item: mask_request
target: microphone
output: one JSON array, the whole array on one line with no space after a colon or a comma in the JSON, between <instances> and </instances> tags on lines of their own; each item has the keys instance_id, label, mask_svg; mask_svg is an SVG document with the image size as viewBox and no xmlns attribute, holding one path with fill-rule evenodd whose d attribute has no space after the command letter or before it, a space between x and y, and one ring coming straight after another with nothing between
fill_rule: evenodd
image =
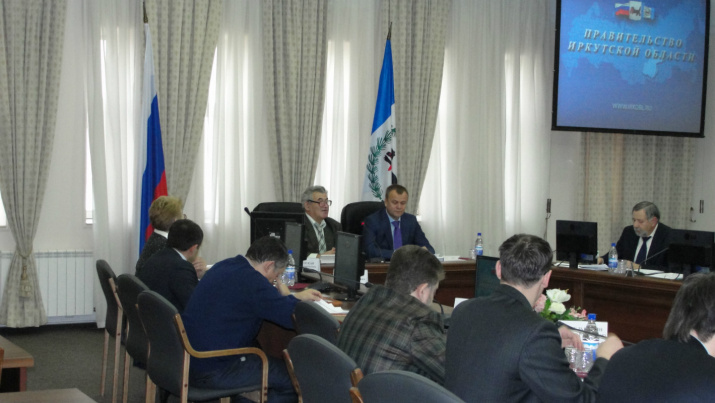
<instances>
[{"instance_id":1,"label":"microphone","mask_svg":"<svg viewBox=\"0 0 715 403\"><path fill-rule=\"evenodd\" d=\"M246 207L244 207L244 210L246 213L247 214L252 218L251 214L248 208Z\"/></svg>"},{"instance_id":2,"label":"microphone","mask_svg":"<svg viewBox=\"0 0 715 403\"><path fill-rule=\"evenodd\" d=\"M662 250L656 253L651 256L649 256L641 263L640 264L638 268L634 273L637 275L647 275L645 274L640 272L641 267L645 266L649 259L653 258L666 252L669 248L667 247ZM643 247L645 246L640 246Z\"/></svg>"},{"instance_id":3,"label":"microphone","mask_svg":"<svg viewBox=\"0 0 715 403\"><path fill-rule=\"evenodd\" d=\"M363 285L367 288L369 288L373 286L373 284L369 282L363 283L351 279L340 277L337 279L340 281L346 281L358 286ZM303 269L304 272L313 273L315 273L319 275L321 280L319 281L322 281L322 275L324 275L330 277L334 279L337 278L333 275L328 273L324 273L314 269L305 267Z\"/></svg>"}]
</instances>

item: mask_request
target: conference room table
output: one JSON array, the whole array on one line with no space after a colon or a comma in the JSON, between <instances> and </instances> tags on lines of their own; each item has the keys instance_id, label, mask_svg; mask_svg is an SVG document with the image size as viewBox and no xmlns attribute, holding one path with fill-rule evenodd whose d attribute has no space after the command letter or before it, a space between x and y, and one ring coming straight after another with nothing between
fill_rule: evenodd
<instances>
[{"instance_id":1,"label":"conference room table","mask_svg":"<svg viewBox=\"0 0 715 403\"><path fill-rule=\"evenodd\" d=\"M589 270L553 267L549 288L568 289L572 297L570 301L566 303L567 307L580 307L597 314L597 320L609 322L609 332L615 332L622 340L635 343L642 340L662 337L662 332L675 296L681 285L682 281L666 280L644 276L636 277L627 277ZM435 295L435 300L447 307L454 306L455 298L473 298L475 294L476 262L471 259L462 258L444 263L445 277ZM281 328L274 324L266 322L259 336L263 347L271 355L278 356L291 338L295 336L295 332ZM389 263L369 263L365 266L368 273L368 281L374 284L384 284ZM333 264L322 264L321 272L332 274ZM344 307L349 309L352 303L347 303ZM368 291L363 285L360 291ZM323 281L328 280L328 276L324 276Z\"/></svg>"},{"instance_id":2,"label":"conference room table","mask_svg":"<svg viewBox=\"0 0 715 403\"><path fill-rule=\"evenodd\" d=\"M0 348L4 348L4 358L2 364L2 376L0 386L0 392L13 392L26 390L27 376L27 368L34 366L34 359L32 355L23 349L1 336L0 337ZM4 399L0 397L0 402Z\"/></svg>"}]
</instances>

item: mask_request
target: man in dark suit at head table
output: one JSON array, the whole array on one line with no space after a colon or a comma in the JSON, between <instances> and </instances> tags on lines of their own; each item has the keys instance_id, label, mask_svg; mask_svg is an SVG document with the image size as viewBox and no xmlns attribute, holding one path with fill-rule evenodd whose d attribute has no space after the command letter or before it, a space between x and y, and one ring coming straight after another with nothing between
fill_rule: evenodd
<instances>
[{"instance_id":1,"label":"man in dark suit at head table","mask_svg":"<svg viewBox=\"0 0 715 403\"><path fill-rule=\"evenodd\" d=\"M393 184L385 190L385 209L377 211L365 218L363 229L363 246L368 258L378 258L382 260L389 260L395 250L404 245L416 245L424 248L434 254L434 249L427 239L415 216L405 212L409 196L407 189L399 184Z\"/></svg>"},{"instance_id":2,"label":"man in dark suit at head table","mask_svg":"<svg viewBox=\"0 0 715 403\"><path fill-rule=\"evenodd\" d=\"M500 259L497 263L496 272L502 283L490 296L468 300L457 306L453 313L447 341L445 373L445 387L467 402L591 402L595 400L599 382L610 357L624 345L616 335L610 335L601 343L596 352L597 358L583 383L570 367L562 348L568 346L582 348L580 337L564 327L558 328L554 323L543 318L534 311L534 306L549 282L553 257L551 248L545 240L533 235L519 234L508 239L499 247Z\"/></svg>"},{"instance_id":3,"label":"man in dark suit at head table","mask_svg":"<svg viewBox=\"0 0 715 403\"><path fill-rule=\"evenodd\" d=\"M340 223L328 216L330 206L333 202L328 199L327 190L322 186L309 186L303 193L301 199L306 215L305 225L306 248L308 253L331 254L335 254L335 245L336 233L342 229Z\"/></svg>"},{"instance_id":4,"label":"man in dark suit at head table","mask_svg":"<svg viewBox=\"0 0 715 403\"><path fill-rule=\"evenodd\" d=\"M618 352L611 359L599 389L599 402L617 403L624 402L711 402L715 400L715 273L694 274L686 278L676 296L661 339L646 340Z\"/></svg>"},{"instance_id":5,"label":"man in dark suit at head table","mask_svg":"<svg viewBox=\"0 0 715 403\"><path fill-rule=\"evenodd\" d=\"M663 270L667 270L667 251L670 241L670 227L660 222L660 213L658 208L653 202L643 201L636 204L632 210L633 225L625 227L616 245L619 259L623 259L633 262L633 268L637 269L645 262L644 267L653 267ZM599 264L608 261L608 252L599 259Z\"/></svg>"}]
</instances>

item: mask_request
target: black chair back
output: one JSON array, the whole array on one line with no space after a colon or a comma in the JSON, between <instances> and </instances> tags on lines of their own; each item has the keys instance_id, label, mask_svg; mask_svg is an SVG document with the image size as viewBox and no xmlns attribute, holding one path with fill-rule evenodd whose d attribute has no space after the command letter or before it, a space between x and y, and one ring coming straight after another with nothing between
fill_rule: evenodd
<instances>
[{"instance_id":1,"label":"black chair back","mask_svg":"<svg viewBox=\"0 0 715 403\"><path fill-rule=\"evenodd\" d=\"M142 325L136 305L140 293L149 289L144 283L135 276L130 274L122 274L116 279L117 287L117 292L124 312L127 318L129 325L129 329L125 343L127 352L134 360L145 364L147 362L148 350L148 341Z\"/></svg>"},{"instance_id":2,"label":"black chair back","mask_svg":"<svg viewBox=\"0 0 715 403\"><path fill-rule=\"evenodd\" d=\"M324 309L318 306L312 301L299 301L295 307L294 314L295 327L298 334L313 334L319 336L333 344L337 344L337 338L340 322Z\"/></svg>"},{"instance_id":3,"label":"black chair back","mask_svg":"<svg viewBox=\"0 0 715 403\"><path fill-rule=\"evenodd\" d=\"M119 308L112 289L109 280L113 278L116 283L116 275L106 261L101 259L96 261L96 268L99 280L107 305L107 309L105 319L105 327L107 332L112 335L117 334L117 330L116 326Z\"/></svg>"},{"instance_id":4,"label":"black chair back","mask_svg":"<svg viewBox=\"0 0 715 403\"><path fill-rule=\"evenodd\" d=\"M184 359L185 352L177 331L174 316L179 312L169 301L154 291L142 291L138 297L139 316L149 342L150 352L146 367L147 373L152 381L159 387L176 396L181 396Z\"/></svg>"},{"instance_id":5,"label":"black chair back","mask_svg":"<svg viewBox=\"0 0 715 403\"><path fill-rule=\"evenodd\" d=\"M353 372L358 368L356 363L340 349L326 340L318 336L310 334L303 334L295 337L290 342L287 349L294 373L299 385L303 402L320 403L351 403L350 390L353 385L351 378Z\"/></svg>"},{"instance_id":6,"label":"black chair back","mask_svg":"<svg viewBox=\"0 0 715 403\"><path fill-rule=\"evenodd\" d=\"M361 201L347 204L341 211L341 223L342 231L358 235L362 235L363 229L363 220L369 215L385 207L384 202L374 201Z\"/></svg>"},{"instance_id":7,"label":"black chair back","mask_svg":"<svg viewBox=\"0 0 715 403\"><path fill-rule=\"evenodd\" d=\"M481 297L490 295L499 285L500 281L496 275L495 270L497 261L500 260L496 257L484 256L477 256L476 263L475 297Z\"/></svg>"},{"instance_id":8,"label":"black chair back","mask_svg":"<svg viewBox=\"0 0 715 403\"><path fill-rule=\"evenodd\" d=\"M304 208L302 204L297 202L264 202L258 204L253 211L272 212L277 212L282 213L286 212L291 213L304 213Z\"/></svg>"},{"instance_id":9,"label":"black chair back","mask_svg":"<svg viewBox=\"0 0 715 403\"><path fill-rule=\"evenodd\" d=\"M359 392L364 403L422 402L439 403L464 403L461 399L440 385L429 379L411 372L398 370L378 372L366 375L358 385Z\"/></svg>"}]
</instances>

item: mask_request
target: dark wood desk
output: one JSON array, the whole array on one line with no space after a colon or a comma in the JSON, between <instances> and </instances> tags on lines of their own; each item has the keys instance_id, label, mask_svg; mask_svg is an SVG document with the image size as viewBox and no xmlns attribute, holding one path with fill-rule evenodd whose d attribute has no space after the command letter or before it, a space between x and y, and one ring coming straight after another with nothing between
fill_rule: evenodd
<instances>
[{"instance_id":1,"label":"dark wood desk","mask_svg":"<svg viewBox=\"0 0 715 403\"><path fill-rule=\"evenodd\" d=\"M676 294L683 282L646 277L625 277L612 275L605 272L599 272L561 268L553 268L549 288L568 289L573 298L567 305L583 307L590 313L597 313L597 320L608 321L610 331L616 333L621 339L632 342L636 342L646 339L662 337L662 332Z\"/></svg>"},{"instance_id":2,"label":"dark wood desk","mask_svg":"<svg viewBox=\"0 0 715 403\"><path fill-rule=\"evenodd\" d=\"M34 360L33 356L4 337L0 336L0 348L4 348L4 357L2 365L2 381L0 389L1 392L13 392L26 390L27 374L27 367L34 367ZM5 394L0 400L5 401Z\"/></svg>"},{"instance_id":3,"label":"dark wood desk","mask_svg":"<svg viewBox=\"0 0 715 403\"><path fill-rule=\"evenodd\" d=\"M30 391L10 393L4 393L0 399L3 403L38 403L42 402L65 403L93 403L95 401L79 390L75 388L71 389L61 389L37 391Z\"/></svg>"},{"instance_id":4,"label":"dark wood desk","mask_svg":"<svg viewBox=\"0 0 715 403\"><path fill-rule=\"evenodd\" d=\"M442 263L445 270L445 278L440 284L439 288L436 293L435 299L445 306L454 306L455 297L466 298L474 298L475 290L476 262L470 259ZM368 281L374 284L384 284L389 263L368 263L365 267L368 272ZM332 265L323 265L320 269L332 275L333 269Z\"/></svg>"}]
</instances>

